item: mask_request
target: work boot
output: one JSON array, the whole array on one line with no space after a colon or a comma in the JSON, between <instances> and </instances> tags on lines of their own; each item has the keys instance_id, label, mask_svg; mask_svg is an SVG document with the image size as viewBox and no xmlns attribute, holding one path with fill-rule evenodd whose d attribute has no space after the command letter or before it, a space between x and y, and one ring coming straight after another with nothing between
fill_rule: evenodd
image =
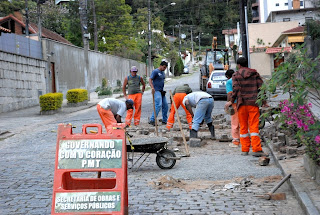
<instances>
[{"instance_id":1,"label":"work boot","mask_svg":"<svg viewBox=\"0 0 320 215\"><path fill-rule=\"evenodd\" d=\"M197 131L193 129L191 129L190 132L190 138L197 138L198 136L197 135Z\"/></svg>"},{"instance_id":2,"label":"work boot","mask_svg":"<svg viewBox=\"0 0 320 215\"><path fill-rule=\"evenodd\" d=\"M212 122L207 124L209 128L209 130L211 134L211 138L214 139L215 139L215 130L213 124L212 126Z\"/></svg>"},{"instance_id":3,"label":"work boot","mask_svg":"<svg viewBox=\"0 0 320 215\"><path fill-rule=\"evenodd\" d=\"M269 154L263 152L263 151L260 151L256 152L252 152L252 156L256 157L260 157L264 156L269 157Z\"/></svg>"}]
</instances>

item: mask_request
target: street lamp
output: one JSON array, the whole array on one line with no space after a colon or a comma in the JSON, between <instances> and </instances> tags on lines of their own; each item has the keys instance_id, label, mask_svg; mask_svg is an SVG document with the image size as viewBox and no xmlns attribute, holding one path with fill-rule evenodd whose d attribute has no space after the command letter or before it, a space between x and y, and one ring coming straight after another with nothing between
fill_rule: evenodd
<instances>
[{"instance_id":1,"label":"street lamp","mask_svg":"<svg viewBox=\"0 0 320 215\"><path fill-rule=\"evenodd\" d=\"M150 0L148 0L148 68L149 74L150 76L152 71L151 58L151 13ZM177 4L174 2L173 2L168 5L167 5L158 11L153 14L155 14L161 11L169 6L173 6Z\"/></svg>"}]
</instances>

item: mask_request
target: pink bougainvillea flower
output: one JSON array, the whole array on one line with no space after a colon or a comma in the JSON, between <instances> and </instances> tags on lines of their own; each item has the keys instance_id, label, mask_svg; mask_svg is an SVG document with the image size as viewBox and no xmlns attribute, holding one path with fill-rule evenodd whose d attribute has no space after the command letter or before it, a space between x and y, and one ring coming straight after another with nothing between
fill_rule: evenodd
<instances>
[{"instance_id":1,"label":"pink bougainvillea flower","mask_svg":"<svg viewBox=\"0 0 320 215\"><path fill-rule=\"evenodd\" d=\"M317 135L315 138L315 142L318 143L320 143L320 135Z\"/></svg>"},{"instance_id":2,"label":"pink bougainvillea flower","mask_svg":"<svg viewBox=\"0 0 320 215\"><path fill-rule=\"evenodd\" d=\"M293 121L291 120L289 121L287 121L288 126L289 125L293 124Z\"/></svg>"}]
</instances>

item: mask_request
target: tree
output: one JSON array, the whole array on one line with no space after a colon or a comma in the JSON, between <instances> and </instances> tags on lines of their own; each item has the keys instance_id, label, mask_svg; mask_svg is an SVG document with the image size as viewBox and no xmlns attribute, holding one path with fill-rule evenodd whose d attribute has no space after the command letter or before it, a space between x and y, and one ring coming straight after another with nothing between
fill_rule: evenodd
<instances>
[{"instance_id":1,"label":"tree","mask_svg":"<svg viewBox=\"0 0 320 215\"><path fill-rule=\"evenodd\" d=\"M73 44L80 47L83 47L83 43L82 36L80 20L79 9L79 0L74 0L76 1L70 1L67 5L66 10L67 8L68 12L62 21L63 34L65 38Z\"/></svg>"},{"instance_id":2,"label":"tree","mask_svg":"<svg viewBox=\"0 0 320 215\"><path fill-rule=\"evenodd\" d=\"M65 32L62 24L68 12L66 8L56 5L54 1L46 1L45 3L40 5L41 9L41 23L42 27L44 27L63 36ZM36 7L35 7L31 9L30 10L30 20L34 23L38 23L38 16Z\"/></svg>"},{"instance_id":3,"label":"tree","mask_svg":"<svg viewBox=\"0 0 320 215\"><path fill-rule=\"evenodd\" d=\"M103 52L114 53L122 53L119 51L123 48L130 50L134 50L136 46L136 42L133 38L132 16L129 15L131 10L130 6L126 5L124 0L111 0L107 1L103 0L98 0L96 3L96 9L98 29L99 29L98 35L99 41L98 45L98 49Z\"/></svg>"},{"instance_id":4,"label":"tree","mask_svg":"<svg viewBox=\"0 0 320 215\"><path fill-rule=\"evenodd\" d=\"M170 72L173 74L175 74L174 71L175 66L179 58L178 51L177 49L171 49L167 56L166 56L169 61L170 61L171 65L171 70L174 70ZM173 48L172 46L171 48Z\"/></svg>"}]
</instances>

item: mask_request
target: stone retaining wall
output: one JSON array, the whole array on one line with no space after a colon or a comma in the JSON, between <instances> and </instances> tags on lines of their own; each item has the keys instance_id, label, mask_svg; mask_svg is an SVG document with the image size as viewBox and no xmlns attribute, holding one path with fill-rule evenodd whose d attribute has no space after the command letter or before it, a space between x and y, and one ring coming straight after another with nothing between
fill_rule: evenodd
<instances>
[{"instance_id":1,"label":"stone retaining wall","mask_svg":"<svg viewBox=\"0 0 320 215\"><path fill-rule=\"evenodd\" d=\"M42 60L33 58L26 57L19 55L0 51L0 113L7 112L37 105L39 105L39 95L45 94L46 90L44 71L45 73L46 62Z\"/></svg>"}]
</instances>

